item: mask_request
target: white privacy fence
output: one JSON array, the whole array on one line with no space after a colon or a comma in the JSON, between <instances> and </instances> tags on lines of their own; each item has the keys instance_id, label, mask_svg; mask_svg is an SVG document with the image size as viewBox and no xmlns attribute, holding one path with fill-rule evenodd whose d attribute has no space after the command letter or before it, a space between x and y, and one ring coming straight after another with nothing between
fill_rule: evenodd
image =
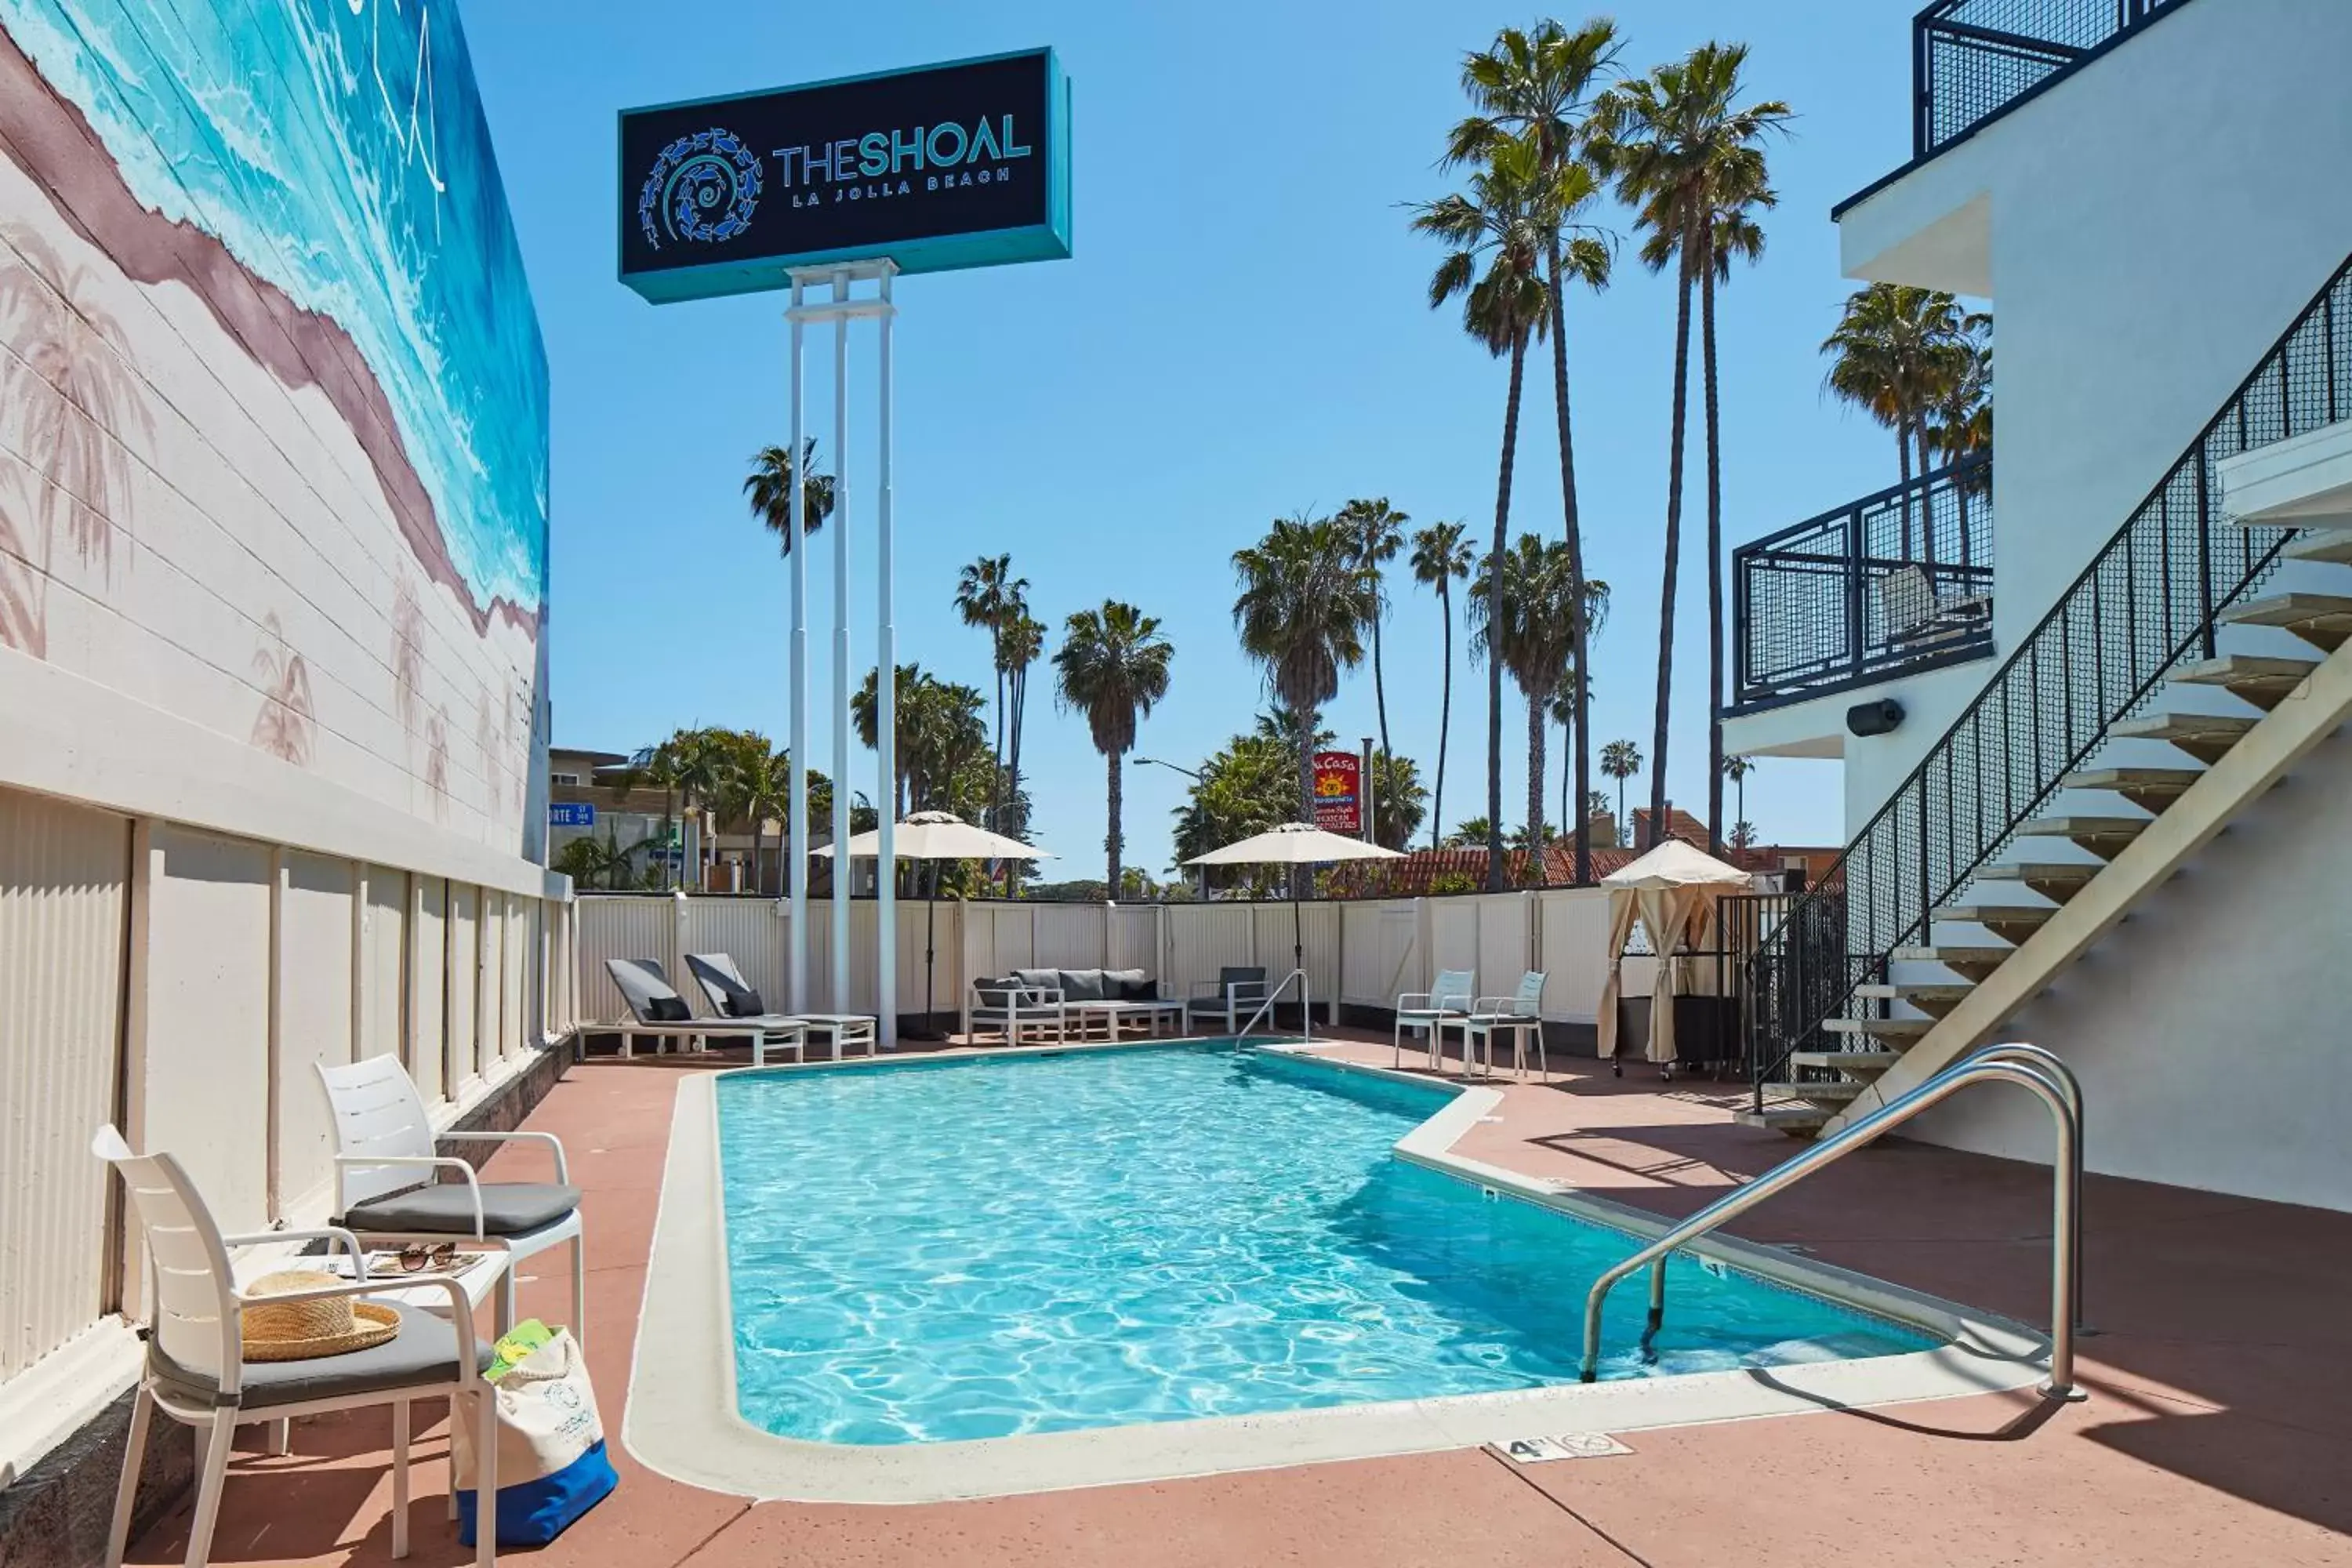
<instances>
[{"instance_id":1,"label":"white privacy fence","mask_svg":"<svg viewBox=\"0 0 2352 1568\"><path fill-rule=\"evenodd\" d=\"M1424 990L1438 968L1475 970L1481 993L1508 994L1528 968L1546 971L1543 1016L1562 1023L1592 1024L1606 969L1607 898L1601 889L1576 889L1410 900L1312 902L1295 907L1285 901L1115 905L1024 901L937 902L930 1010L967 1016L971 981L1024 968L1139 968L1158 980L1162 996L1183 997L1229 966L1262 966L1274 977L1292 969L1294 942L1301 944L1316 999L1386 1009L1402 992ZM809 995L792 999L788 984L789 904L781 900L704 895L582 895L577 899L577 987L582 1019L617 1023L627 1012L604 965L607 958L656 959L684 991L686 953L726 952L772 1006L878 1014L876 903L853 900L848 993L834 994L831 906L823 899L810 902ZM926 905L899 903L897 1011L911 1016L925 1009ZM1626 961L1627 993L1646 994L1652 960Z\"/></svg>"}]
</instances>

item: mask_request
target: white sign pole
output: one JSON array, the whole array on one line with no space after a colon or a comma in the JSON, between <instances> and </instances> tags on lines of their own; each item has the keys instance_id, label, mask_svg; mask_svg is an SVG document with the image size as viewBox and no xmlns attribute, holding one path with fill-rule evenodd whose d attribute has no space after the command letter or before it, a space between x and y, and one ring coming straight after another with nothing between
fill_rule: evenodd
<instances>
[{"instance_id":1,"label":"white sign pole","mask_svg":"<svg viewBox=\"0 0 2352 1568\"><path fill-rule=\"evenodd\" d=\"M851 1013L851 890L854 871L850 857L850 700L852 691L849 548L851 508L848 454L848 311L842 310L835 316L835 508L830 523L835 536L835 719L833 761L833 816L832 987L830 1012ZM837 308L848 304L851 274L840 268L833 275L833 300ZM831 1033L835 1058L840 1054L839 1032Z\"/></svg>"},{"instance_id":2,"label":"white sign pole","mask_svg":"<svg viewBox=\"0 0 2352 1568\"><path fill-rule=\"evenodd\" d=\"M804 471L803 359L805 327L800 313L803 301L803 283L796 273L790 283L790 480L788 556L790 636L789 749L791 779L786 835L790 908L788 1006L796 1013L808 1008L809 831L807 784L808 731L808 635L805 495L809 475Z\"/></svg>"},{"instance_id":3,"label":"white sign pole","mask_svg":"<svg viewBox=\"0 0 2352 1568\"><path fill-rule=\"evenodd\" d=\"M877 543L878 613L877 726L878 786L885 806L879 815L877 870L877 985L880 1048L894 1051L898 1042L898 1008L895 874L895 774L896 771L893 461L893 264L885 259L878 265L879 314Z\"/></svg>"}]
</instances>

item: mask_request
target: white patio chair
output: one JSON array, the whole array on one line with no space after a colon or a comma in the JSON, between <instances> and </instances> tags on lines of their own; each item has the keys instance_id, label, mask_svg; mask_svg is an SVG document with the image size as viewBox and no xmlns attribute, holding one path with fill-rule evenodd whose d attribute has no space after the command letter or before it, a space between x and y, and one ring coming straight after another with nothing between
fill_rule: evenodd
<instances>
[{"instance_id":1,"label":"white patio chair","mask_svg":"<svg viewBox=\"0 0 2352 1568\"><path fill-rule=\"evenodd\" d=\"M1429 1060L1432 1069L1443 1072L1443 1035L1447 1024L1459 1024L1471 1010L1475 998L1475 971L1439 971L1429 993L1402 994L1397 997L1392 1038L1392 1068L1402 1066L1402 1034L1409 1030L1426 1037Z\"/></svg>"},{"instance_id":2,"label":"white patio chair","mask_svg":"<svg viewBox=\"0 0 2352 1568\"><path fill-rule=\"evenodd\" d=\"M572 1337L585 1346L584 1247L579 1190L571 1184L562 1142L545 1131L436 1131L413 1082L396 1058L386 1053L347 1067L319 1064L336 1139L336 1225L377 1240L465 1237L508 1251L509 1266L500 1277L498 1323L502 1333L515 1323L515 1268L520 1260L568 1241L572 1248ZM463 1142L534 1142L546 1146L553 1157L554 1183L482 1182L467 1162L437 1154L436 1140ZM444 1170L459 1173L458 1182L438 1182Z\"/></svg>"},{"instance_id":3,"label":"white patio chair","mask_svg":"<svg viewBox=\"0 0 2352 1568\"><path fill-rule=\"evenodd\" d=\"M155 1411L197 1430L196 1496L186 1561L194 1568L207 1564L236 1426L389 1403L393 1409L391 1556L407 1557L411 1402L421 1397L449 1397L453 1422L463 1410L478 1421L478 1497L497 1497L495 1403L480 1374L491 1347L477 1342L465 1286L447 1275L403 1276L398 1288L440 1287L450 1294L448 1320L424 1310L386 1304L400 1321L394 1338L366 1349L305 1360L247 1363L243 1356L241 1312L256 1301L283 1304L381 1293L385 1282L366 1280L365 1253L349 1229L288 1230L224 1237L183 1168L170 1153L135 1154L110 1124L97 1131L91 1150L121 1174L146 1244L154 1316L137 1391L104 1560L109 1568L120 1568L125 1556L145 1443ZM352 1281L259 1298L235 1289L229 1247L313 1240L329 1241L351 1254ZM478 1568L490 1568L495 1557L494 1507L481 1510L475 1557Z\"/></svg>"},{"instance_id":4,"label":"white patio chair","mask_svg":"<svg viewBox=\"0 0 2352 1568\"><path fill-rule=\"evenodd\" d=\"M1485 1076L1493 1076L1493 1036L1505 1031L1512 1036L1515 1074L1523 1078L1528 1035L1532 1035L1543 1081L1549 1082L1540 1015L1540 1002L1547 977L1542 972L1527 972L1512 996L1484 996L1477 998L1471 1012L1460 1022L1465 1036L1465 1077L1468 1077L1474 1055L1483 1055Z\"/></svg>"},{"instance_id":5,"label":"white patio chair","mask_svg":"<svg viewBox=\"0 0 2352 1568\"><path fill-rule=\"evenodd\" d=\"M1235 1033L1257 1013L1268 998L1266 971L1263 966L1229 966L1222 968L1215 983L1198 983L1185 1003L1187 1031L1196 1023L1213 1020L1228 1033Z\"/></svg>"}]
</instances>

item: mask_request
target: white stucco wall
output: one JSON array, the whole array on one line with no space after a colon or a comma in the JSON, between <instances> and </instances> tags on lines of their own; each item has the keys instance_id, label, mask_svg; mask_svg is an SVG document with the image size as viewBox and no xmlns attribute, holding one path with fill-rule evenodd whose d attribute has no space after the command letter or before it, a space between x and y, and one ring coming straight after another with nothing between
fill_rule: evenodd
<instances>
[{"instance_id":1,"label":"white stucco wall","mask_svg":"<svg viewBox=\"0 0 2352 1568\"><path fill-rule=\"evenodd\" d=\"M2292 1203L2352 1210L2352 1152L2343 1131L2352 1115L2352 1076L2344 1071L2347 1018L2352 1018L2352 732L2339 731L2131 915L2000 1033L2058 1049L2084 1081L2090 1170ZM1930 1141L1989 1153L2047 1162L2047 1120L2020 1094L1966 1094L1913 1125Z\"/></svg>"}]
</instances>

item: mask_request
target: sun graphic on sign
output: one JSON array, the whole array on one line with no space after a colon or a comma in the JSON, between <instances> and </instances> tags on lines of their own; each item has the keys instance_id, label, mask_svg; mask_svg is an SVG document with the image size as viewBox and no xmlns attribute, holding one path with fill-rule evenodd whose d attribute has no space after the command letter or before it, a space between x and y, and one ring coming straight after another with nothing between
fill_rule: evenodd
<instances>
[{"instance_id":1,"label":"sun graphic on sign","mask_svg":"<svg viewBox=\"0 0 2352 1568\"><path fill-rule=\"evenodd\" d=\"M659 250L665 236L673 240L716 243L727 241L746 231L761 190L761 161L732 132L716 127L674 140L659 153L641 190L636 212L647 244Z\"/></svg>"}]
</instances>

